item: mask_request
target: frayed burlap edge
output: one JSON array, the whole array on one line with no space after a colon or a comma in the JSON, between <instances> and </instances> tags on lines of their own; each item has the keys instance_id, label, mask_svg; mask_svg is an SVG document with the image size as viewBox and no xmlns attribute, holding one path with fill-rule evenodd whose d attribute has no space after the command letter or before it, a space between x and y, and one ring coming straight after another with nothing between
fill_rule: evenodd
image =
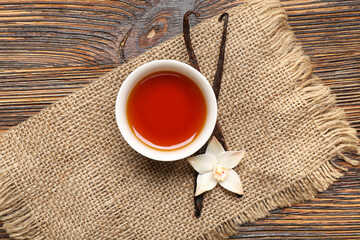
<instances>
[{"instance_id":1,"label":"frayed burlap edge","mask_svg":"<svg viewBox=\"0 0 360 240\"><path fill-rule=\"evenodd\" d=\"M274 194L267 196L244 209L238 216L218 226L213 230L198 238L204 240L224 239L231 235L236 234L242 224L246 222L253 222L258 219L263 218L269 215L271 211L283 207L288 207L295 203L313 199L315 194L325 190L338 179L342 176L341 171L346 171L347 169L336 165L332 162L336 157L340 158L353 165L358 165L358 161L350 158L344 154L349 153L353 153L360 154L359 142L356 130L352 128L346 120L344 111L336 107L336 100L330 89L322 84L320 80L312 73L313 69L308 56L304 55L301 46L297 42L287 22L287 17L278 0L249 0L247 4L256 14L260 23L264 30L264 35L269 36L269 52L275 54L280 58L281 66L289 74L289 78L297 81L295 91L299 92L303 98L310 106L308 110L313 116L320 135L328 145L328 153L321 153L329 156L326 162L322 163L316 170L307 176Z\"/></svg>"},{"instance_id":2,"label":"frayed burlap edge","mask_svg":"<svg viewBox=\"0 0 360 240\"><path fill-rule=\"evenodd\" d=\"M38 224L33 218L31 211L27 208L21 197L17 192L15 184L11 179L7 171L0 171L0 221L4 222L4 227L11 238L18 239L35 239L37 240L44 239L38 229Z\"/></svg>"}]
</instances>

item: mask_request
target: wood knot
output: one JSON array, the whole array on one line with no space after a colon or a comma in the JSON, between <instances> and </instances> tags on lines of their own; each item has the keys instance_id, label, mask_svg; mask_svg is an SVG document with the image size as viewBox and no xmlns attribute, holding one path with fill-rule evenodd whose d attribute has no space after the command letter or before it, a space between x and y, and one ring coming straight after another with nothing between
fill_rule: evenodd
<instances>
[{"instance_id":1,"label":"wood knot","mask_svg":"<svg viewBox=\"0 0 360 240\"><path fill-rule=\"evenodd\" d=\"M173 11L169 11L168 10L164 11L161 11L157 13L152 17L151 17L150 21L145 27L143 31L139 37L139 46L143 48L149 48L155 45L163 39L164 35L166 35L169 30L170 23L171 17L174 17Z\"/></svg>"}]
</instances>

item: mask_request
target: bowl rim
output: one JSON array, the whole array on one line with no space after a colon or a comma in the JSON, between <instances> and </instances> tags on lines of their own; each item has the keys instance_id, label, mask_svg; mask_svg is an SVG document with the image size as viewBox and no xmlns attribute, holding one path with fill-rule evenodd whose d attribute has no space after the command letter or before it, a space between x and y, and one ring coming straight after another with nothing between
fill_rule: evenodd
<instances>
[{"instance_id":1,"label":"bowl rim","mask_svg":"<svg viewBox=\"0 0 360 240\"><path fill-rule=\"evenodd\" d=\"M129 145L136 151L142 155L151 159L161 161L173 161L183 159L191 155L200 149L207 141L211 136L215 126L217 117L217 104L215 95L209 81L199 71L187 64L176 60L171 60L165 59L163 60L156 60L148 62L138 67L128 75L122 84L117 95L115 106L115 114L117 124L122 136ZM190 78L200 89L204 96L207 108L207 114L204 126L200 133L192 142L185 146L174 150L161 150L150 147L137 138L133 131L132 131L127 119L126 109L128 97L133 87L141 80L150 74L161 71L172 71L180 73Z\"/></svg>"}]
</instances>

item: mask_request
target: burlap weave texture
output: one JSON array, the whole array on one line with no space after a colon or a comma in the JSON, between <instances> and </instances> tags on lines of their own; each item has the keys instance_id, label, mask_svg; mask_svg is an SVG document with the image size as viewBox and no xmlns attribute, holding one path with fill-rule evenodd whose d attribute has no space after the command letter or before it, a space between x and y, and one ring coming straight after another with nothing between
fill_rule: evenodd
<instances>
[{"instance_id":1,"label":"burlap weave texture","mask_svg":"<svg viewBox=\"0 0 360 240\"><path fill-rule=\"evenodd\" d=\"M147 159L138 154L127 145L117 128L114 111L115 98L122 82L131 71L145 62L158 59L173 59L188 63L188 58L182 36L178 36L156 47L128 63L121 66L95 82L53 105L27 121L0 135L0 218L10 235L15 238L52 239L220 239L234 232L244 222L264 217L271 210L313 197L316 192L324 190L341 175L340 169L330 161L338 156L353 164L358 163L347 157L346 152L360 152L355 130L349 127L343 112L335 106L335 98L312 72L312 68L308 57L304 55L286 21L286 16L277 0L252 0L228 11L230 15L226 52L225 69L219 103L219 120L230 150L246 149L246 156L235 169L239 174L244 186L245 194L241 199L219 187L206 194L204 210L200 219L195 219L193 201L194 171L185 160L173 162L159 162ZM192 39L202 73L210 80L214 78L222 28L222 24L214 18L197 25L192 31Z\"/></svg>"}]
</instances>

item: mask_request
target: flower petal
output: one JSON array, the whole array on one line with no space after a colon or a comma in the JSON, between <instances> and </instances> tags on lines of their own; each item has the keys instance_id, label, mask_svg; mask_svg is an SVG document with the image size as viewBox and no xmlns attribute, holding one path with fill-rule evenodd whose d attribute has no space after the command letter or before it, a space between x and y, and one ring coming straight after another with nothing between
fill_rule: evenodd
<instances>
[{"instance_id":1,"label":"flower petal","mask_svg":"<svg viewBox=\"0 0 360 240\"><path fill-rule=\"evenodd\" d=\"M238 165L240 161L244 156L245 155L245 151L243 150L241 151L228 151L224 152L220 155L218 160L217 163L218 164L228 169L231 169Z\"/></svg>"},{"instance_id":2,"label":"flower petal","mask_svg":"<svg viewBox=\"0 0 360 240\"><path fill-rule=\"evenodd\" d=\"M210 173L199 174L197 178L197 184L196 189L195 196L197 196L201 194L206 191L208 191L212 189L217 185L217 181L213 176L212 172L208 172Z\"/></svg>"},{"instance_id":3,"label":"flower petal","mask_svg":"<svg viewBox=\"0 0 360 240\"><path fill-rule=\"evenodd\" d=\"M216 163L216 160L214 156L209 154L202 154L189 158L188 160L189 162L195 170L199 173L201 173L212 172Z\"/></svg>"},{"instance_id":4,"label":"flower petal","mask_svg":"<svg viewBox=\"0 0 360 240\"><path fill-rule=\"evenodd\" d=\"M239 195L243 195L243 188L240 179L239 175L233 170L232 169L228 171L228 174L225 180L221 182L219 182L220 185L226 189Z\"/></svg>"},{"instance_id":5,"label":"flower petal","mask_svg":"<svg viewBox=\"0 0 360 240\"><path fill-rule=\"evenodd\" d=\"M211 154L217 158L218 158L220 154L224 152L224 150L222 146L218 141L216 138L217 137L213 137L208 145L207 149L206 150L206 154Z\"/></svg>"}]
</instances>

